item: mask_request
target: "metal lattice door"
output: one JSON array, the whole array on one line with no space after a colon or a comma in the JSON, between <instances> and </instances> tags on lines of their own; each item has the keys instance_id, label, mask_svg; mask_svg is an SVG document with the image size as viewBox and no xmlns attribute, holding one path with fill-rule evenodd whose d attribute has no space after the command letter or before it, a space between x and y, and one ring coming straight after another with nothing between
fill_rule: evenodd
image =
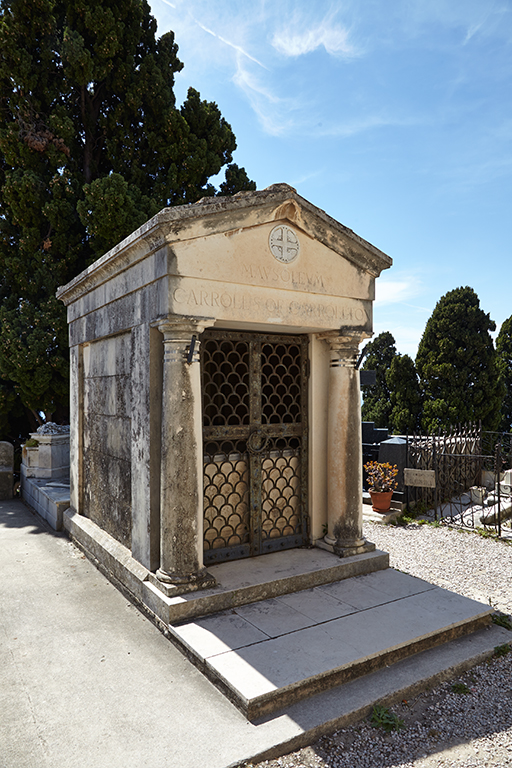
<instances>
[{"instance_id":1,"label":"metal lattice door","mask_svg":"<svg viewBox=\"0 0 512 768\"><path fill-rule=\"evenodd\" d=\"M202 335L201 362L203 402L204 501L204 562L209 563L251 556L275 550L300 546L307 541L307 337L267 335L208 330Z\"/></svg>"}]
</instances>

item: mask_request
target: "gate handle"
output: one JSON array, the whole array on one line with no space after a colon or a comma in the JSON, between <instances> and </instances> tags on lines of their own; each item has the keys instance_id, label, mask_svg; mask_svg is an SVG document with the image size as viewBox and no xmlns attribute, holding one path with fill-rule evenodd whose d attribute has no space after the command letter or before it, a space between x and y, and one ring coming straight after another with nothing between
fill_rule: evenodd
<instances>
[{"instance_id":1,"label":"gate handle","mask_svg":"<svg viewBox=\"0 0 512 768\"><path fill-rule=\"evenodd\" d=\"M249 436L247 442L247 447L250 452L254 454L259 454L263 452L267 447L269 442L269 437L264 435L260 429L252 431ZM262 441L260 447L256 447L255 442L256 438Z\"/></svg>"}]
</instances>

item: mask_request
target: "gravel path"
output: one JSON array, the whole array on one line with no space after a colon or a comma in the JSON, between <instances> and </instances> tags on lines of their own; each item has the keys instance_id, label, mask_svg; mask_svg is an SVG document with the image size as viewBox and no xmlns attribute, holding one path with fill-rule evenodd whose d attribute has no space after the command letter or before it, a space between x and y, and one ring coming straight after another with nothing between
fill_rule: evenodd
<instances>
[{"instance_id":1,"label":"gravel path","mask_svg":"<svg viewBox=\"0 0 512 768\"><path fill-rule=\"evenodd\" d=\"M260 768L512 768L512 652L472 669L456 680L447 682L430 691L389 709L404 723L400 730L387 733L381 728L373 728L368 721L363 721L320 740L312 746L278 759L259 763ZM512 614L512 546L477 534L429 526L410 525L402 528L365 523L365 536L379 548L389 552L391 566L456 592L492 605L504 613Z\"/></svg>"}]
</instances>

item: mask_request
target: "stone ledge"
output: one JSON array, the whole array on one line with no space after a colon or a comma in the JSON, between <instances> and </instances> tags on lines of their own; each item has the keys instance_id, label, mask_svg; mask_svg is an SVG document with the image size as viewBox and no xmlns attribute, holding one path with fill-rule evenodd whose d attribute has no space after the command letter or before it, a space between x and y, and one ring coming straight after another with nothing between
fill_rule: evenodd
<instances>
[{"instance_id":1,"label":"stone ledge","mask_svg":"<svg viewBox=\"0 0 512 768\"><path fill-rule=\"evenodd\" d=\"M253 558L220 564L209 568L210 573L217 579L218 587L203 592L180 596L169 601L170 618L168 623L172 623L202 616L279 596L386 569L389 565L389 554L378 550L342 559L335 555L316 548L304 548L268 554ZM303 563L289 565L290 559L303 554ZM250 580L248 572L253 567L261 571ZM227 565L236 575L231 578L226 578ZM307 559L316 563L316 568L308 567Z\"/></svg>"}]
</instances>

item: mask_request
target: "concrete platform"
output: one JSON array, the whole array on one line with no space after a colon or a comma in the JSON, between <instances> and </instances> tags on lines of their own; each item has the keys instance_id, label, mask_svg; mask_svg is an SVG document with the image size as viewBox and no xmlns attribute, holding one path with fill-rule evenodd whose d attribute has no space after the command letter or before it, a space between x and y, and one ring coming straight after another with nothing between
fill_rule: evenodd
<instances>
[{"instance_id":1,"label":"concrete platform","mask_svg":"<svg viewBox=\"0 0 512 768\"><path fill-rule=\"evenodd\" d=\"M411 697L425 687L457 675L492 655L495 646L511 642L512 633L495 625L415 655L353 681L289 705L277 715L270 715L251 723L188 659L71 545L65 535L54 532L19 500L0 503L0 663L3 677L0 687L0 765L10 768L182 768L233 768L247 761L278 757L368 715L376 702L386 705Z\"/></svg>"},{"instance_id":2,"label":"concrete platform","mask_svg":"<svg viewBox=\"0 0 512 768\"><path fill-rule=\"evenodd\" d=\"M344 683L389 665L415 653L451 640L479 629L490 622L491 607L452 593L409 575L388 569L240 607L198 620L169 628L172 635L199 668L251 719L274 712L301 699Z\"/></svg>"},{"instance_id":3,"label":"concrete platform","mask_svg":"<svg viewBox=\"0 0 512 768\"><path fill-rule=\"evenodd\" d=\"M378 550L344 559L318 548L301 548L272 553L254 558L219 564L209 568L209 572L218 584L213 588L172 598L169 603L171 625L189 616L204 616L226 608L232 608L258 602L265 599L294 593L307 588L339 582L357 575L366 574L389 567L389 554Z\"/></svg>"}]
</instances>

